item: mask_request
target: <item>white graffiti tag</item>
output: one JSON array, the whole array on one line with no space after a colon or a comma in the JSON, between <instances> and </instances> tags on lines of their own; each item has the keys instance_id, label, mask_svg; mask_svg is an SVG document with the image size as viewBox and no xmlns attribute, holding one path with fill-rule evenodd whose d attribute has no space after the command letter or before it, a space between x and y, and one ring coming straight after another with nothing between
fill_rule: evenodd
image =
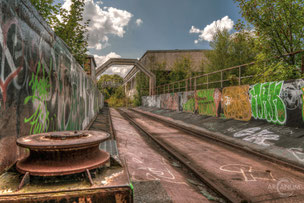
<instances>
[{"instance_id":1,"label":"white graffiti tag","mask_svg":"<svg viewBox=\"0 0 304 203\"><path fill-rule=\"evenodd\" d=\"M291 148L287 150L294 155L299 161L304 161L304 153L302 148Z\"/></svg>"},{"instance_id":2,"label":"white graffiti tag","mask_svg":"<svg viewBox=\"0 0 304 203\"><path fill-rule=\"evenodd\" d=\"M240 164L226 164L228 165L224 165L219 168L222 172L223 171L236 174L241 174L246 182L250 181L267 180L271 180L275 181L276 180L273 176L271 172L261 171L257 170L253 170L252 166Z\"/></svg>"},{"instance_id":3,"label":"white graffiti tag","mask_svg":"<svg viewBox=\"0 0 304 203\"><path fill-rule=\"evenodd\" d=\"M259 145L266 146L270 146L270 144L269 143L265 143L266 140L279 140L279 135L275 134L272 132L266 129L262 130L261 129L260 127L252 127L254 128L249 128L235 133L234 136L235 137L244 137L243 140L246 141L254 143Z\"/></svg>"},{"instance_id":4,"label":"white graffiti tag","mask_svg":"<svg viewBox=\"0 0 304 203\"><path fill-rule=\"evenodd\" d=\"M161 162L162 167L160 168L149 167L145 165L138 168L134 171L133 171L131 175L133 180L137 180L137 174L139 170L143 170L148 180L160 180L172 183L179 184L186 184L187 186L187 183L183 182L179 182L176 178L174 174L168 169L167 164L164 158L163 157ZM141 158L137 158L133 157L132 160L134 162L140 164L144 164L144 162L139 159Z\"/></svg>"}]
</instances>

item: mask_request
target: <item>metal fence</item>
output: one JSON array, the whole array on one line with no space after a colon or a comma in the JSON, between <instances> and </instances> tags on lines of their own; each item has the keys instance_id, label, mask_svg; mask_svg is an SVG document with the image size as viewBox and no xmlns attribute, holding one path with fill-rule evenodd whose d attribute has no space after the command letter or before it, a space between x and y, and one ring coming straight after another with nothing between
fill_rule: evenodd
<instances>
[{"instance_id":1,"label":"metal fence","mask_svg":"<svg viewBox=\"0 0 304 203\"><path fill-rule=\"evenodd\" d=\"M250 75L246 70L249 67L255 64L257 62L252 62L250 63L244 64L224 69L208 73L195 76L163 85L157 86L154 92L158 95L158 94L171 93L196 90L200 89L217 88L221 88L229 86L250 84L250 78L254 78L254 75ZM301 66L299 70L303 75L304 69L304 50L300 50L295 52L285 54L279 57L275 57L265 60L265 64L273 59L279 58L285 56L290 56L294 55L301 54L301 60L300 62Z\"/></svg>"}]
</instances>

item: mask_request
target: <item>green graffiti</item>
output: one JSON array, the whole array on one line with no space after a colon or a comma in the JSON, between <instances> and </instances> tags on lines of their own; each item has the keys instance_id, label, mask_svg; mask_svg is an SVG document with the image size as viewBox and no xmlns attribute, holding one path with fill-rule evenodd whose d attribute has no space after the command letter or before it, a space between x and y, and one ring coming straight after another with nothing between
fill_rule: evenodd
<instances>
[{"instance_id":1,"label":"green graffiti","mask_svg":"<svg viewBox=\"0 0 304 203\"><path fill-rule=\"evenodd\" d=\"M201 90L197 91L198 103L198 113L201 114L205 115L216 116L216 106L215 104L213 94L214 96L214 89L207 89L205 90Z\"/></svg>"},{"instance_id":2,"label":"green graffiti","mask_svg":"<svg viewBox=\"0 0 304 203\"><path fill-rule=\"evenodd\" d=\"M31 134L35 134L45 132L48 130L50 121L49 116L49 112L47 108L47 104L46 102L50 88L51 86L49 82L50 80L50 73L48 77L45 76L45 70L43 66L42 69L42 76L39 77L41 66L40 62L39 61L36 74L32 73L32 76L29 85L31 87L33 95L27 96L24 101L24 104L26 104L31 100L33 104L37 104L38 102L38 107L36 107L36 111L28 118L25 118L24 121L26 123L30 123L31 127L30 132ZM49 67L52 67L52 63L51 66ZM51 74L51 69L50 72Z\"/></svg>"},{"instance_id":3,"label":"green graffiti","mask_svg":"<svg viewBox=\"0 0 304 203\"><path fill-rule=\"evenodd\" d=\"M195 110L195 99L194 98L190 98L184 105L183 103L183 110L187 112L194 112Z\"/></svg>"},{"instance_id":4,"label":"green graffiti","mask_svg":"<svg viewBox=\"0 0 304 203\"><path fill-rule=\"evenodd\" d=\"M282 125L286 123L287 116L286 113L286 108L284 103L282 99L281 100L280 95L283 85L283 81L279 82L269 82L261 84L257 84L253 86L249 92L251 97L251 101L252 115L255 119L265 119L269 122Z\"/></svg>"}]
</instances>

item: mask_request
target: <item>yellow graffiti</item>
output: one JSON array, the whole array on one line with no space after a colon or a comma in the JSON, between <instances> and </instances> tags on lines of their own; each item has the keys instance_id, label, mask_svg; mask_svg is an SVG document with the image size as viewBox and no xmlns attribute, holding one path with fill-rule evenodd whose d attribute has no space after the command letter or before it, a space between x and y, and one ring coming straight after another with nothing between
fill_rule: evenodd
<instances>
[{"instance_id":1,"label":"yellow graffiti","mask_svg":"<svg viewBox=\"0 0 304 203\"><path fill-rule=\"evenodd\" d=\"M243 86L227 87L222 90L222 107L226 118L232 118L238 120L249 121L251 118L251 105L250 103L248 91L249 91L249 85L245 85Z\"/></svg>"}]
</instances>

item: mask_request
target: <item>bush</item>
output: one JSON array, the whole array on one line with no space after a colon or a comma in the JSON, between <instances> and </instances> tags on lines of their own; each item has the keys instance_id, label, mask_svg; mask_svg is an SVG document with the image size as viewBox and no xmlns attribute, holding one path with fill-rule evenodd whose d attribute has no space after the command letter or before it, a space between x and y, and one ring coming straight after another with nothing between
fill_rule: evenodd
<instances>
[{"instance_id":1,"label":"bush","mask_svg":"<svg viewBox=\"0 0 304 203\"><path fill-rule=\"evenodd\" d=\"M134 99L132 101L132 106L137 107L137 106L141 106L141 98L137 93L134 97Z\"/></svg>"}]
</instances>

